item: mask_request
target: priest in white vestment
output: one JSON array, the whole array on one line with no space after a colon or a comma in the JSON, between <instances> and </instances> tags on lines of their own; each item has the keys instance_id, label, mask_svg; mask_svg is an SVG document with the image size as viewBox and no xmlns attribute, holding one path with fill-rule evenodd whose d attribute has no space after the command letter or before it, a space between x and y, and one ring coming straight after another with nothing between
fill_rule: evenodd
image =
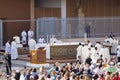
<instances>
[{"instance_id":1,"label":"priest in white vestment","mask_svg":"<svg viewBox=\"0 0 120 80\"><path fill-rule=\"evenodd\" d=\"M11 54L10 53L11 48L10 41L7 41L5 45L5 53Z\"/></svg>"},{"instance_id":2,"label":"priest in white vestment","mask_svg":"<svg viewBox=\"0 0 120 80\"><path fill-rule=\"evenodd\" d=\"M77 57L77 60L79 55L81 58L82 54L82 49L83 47L81 43L79 43L79 46L77 48L77 54L76 59Z\"/></svg>"},{"instance_id":3,"label":"priest in white vestment","mask_svg":"<svg viewBox=\"0 0 120 80\"><path fill-rule=\"evenodd\" d=\"M30 29L28 32L28 41L32 38L33 38L34 33L33 30Z\"/></svg>"},{"instance_id":4,"label":"priest in white vestment","mask_svg":"<svg viewBox=\"0 0 120 80\"><path fill-rule=\"evenodd\" d=\"M27 35L27 34L25 30L23 30L21 34L22 40L22 44L26 44L27 42L26 43Z\"/></svg>"},{"instance_id":5,"label":"priest in white vestment","mask_svg":"<svg viewBox=\"0 0 120 80\"><path fill-rule=\"evenodd\" d=\"M30 39L28 42L29 50L35 50L36 41L34 39Z\"/></svg>"},{"instance_id":6,"label":"priest in white vestment","mask_svg":"<svg viewBox=\"0 0 120 80\"><path fill-rule=\"evenodd\" d=\"M11 42L11 50L10 55L11 53L11 59L17 59L18 57L17 45L15 39Z\"/></svg>"}]
</instances>

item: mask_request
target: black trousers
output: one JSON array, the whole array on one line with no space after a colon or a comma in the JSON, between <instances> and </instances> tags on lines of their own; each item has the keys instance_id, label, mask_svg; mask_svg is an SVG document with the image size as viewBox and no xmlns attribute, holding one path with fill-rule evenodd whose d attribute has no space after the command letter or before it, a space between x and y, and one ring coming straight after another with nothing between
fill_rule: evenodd
<instances>
[{"instance_id":1,"label":"black trousers","mask_svg":"<svg viewBox=\"0 0 120 80\"><path fill-rule=\"evenodd\" d=\"M118 62L120 62L120 57L118 57Z\"/></svg>"}]
</instances>

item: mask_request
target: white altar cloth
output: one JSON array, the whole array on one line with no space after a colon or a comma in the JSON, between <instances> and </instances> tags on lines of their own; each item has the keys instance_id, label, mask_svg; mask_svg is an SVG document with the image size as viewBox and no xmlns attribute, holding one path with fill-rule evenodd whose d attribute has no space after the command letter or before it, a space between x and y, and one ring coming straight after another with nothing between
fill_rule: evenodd
<instances>
[{"instance_id":1,"label":"white altar cloth","mask_svg":"<svg viewBox=\"0 0 120 80\"><path fill-rule=\"evenodd\" d=\"M72 45L79 45L79 42L64 42L60 43L55 43L49 44L51 43L47 44L36 44L35 49L36 50L41 47L45 47L46 51L46 59L50 59L50 46L59 46Z\"/></svg>"}]
</instances>

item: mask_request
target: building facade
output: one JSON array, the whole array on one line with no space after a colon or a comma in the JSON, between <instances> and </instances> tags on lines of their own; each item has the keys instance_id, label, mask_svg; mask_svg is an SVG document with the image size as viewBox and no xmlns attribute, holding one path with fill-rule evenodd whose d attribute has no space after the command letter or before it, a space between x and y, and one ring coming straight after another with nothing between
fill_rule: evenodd
<instances>
[{"instance_id":1,"label":"building facade","mask_svg":"<svg viewBox=\"0 0 120 80\"><path fill-rule=\"evenodd\" d=\"M84 17L115 17L120 16L120 0L0 0L0 18L2 21L3 26L2 27L3 36L2 40L4 44L7 40L12 40L12 37L16 35L20 36L21 31L24 29L27 31L31 28L36 32L35 30L36 28L36 19L44 17L55 17L59 18L78 17L79 9L82 9L83 14L84 12Z\"/></svg>"}]
</instances>

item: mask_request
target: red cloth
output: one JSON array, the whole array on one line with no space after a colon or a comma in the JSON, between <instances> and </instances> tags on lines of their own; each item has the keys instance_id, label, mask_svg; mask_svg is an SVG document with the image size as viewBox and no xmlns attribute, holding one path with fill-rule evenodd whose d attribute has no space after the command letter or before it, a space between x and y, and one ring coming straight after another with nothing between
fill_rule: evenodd
<instances>
[{"instance_id":1,"label":"red cloth","mask_svg":"<svg viewBox=\"0 0 120 80\"><path fill-rule=\"evenodd\" d=\"M112 80L117 80L116 76L115 78L114 76ZM119 80L120 80L120 75L118 79Z\"/></svg>"}]
</instances>

